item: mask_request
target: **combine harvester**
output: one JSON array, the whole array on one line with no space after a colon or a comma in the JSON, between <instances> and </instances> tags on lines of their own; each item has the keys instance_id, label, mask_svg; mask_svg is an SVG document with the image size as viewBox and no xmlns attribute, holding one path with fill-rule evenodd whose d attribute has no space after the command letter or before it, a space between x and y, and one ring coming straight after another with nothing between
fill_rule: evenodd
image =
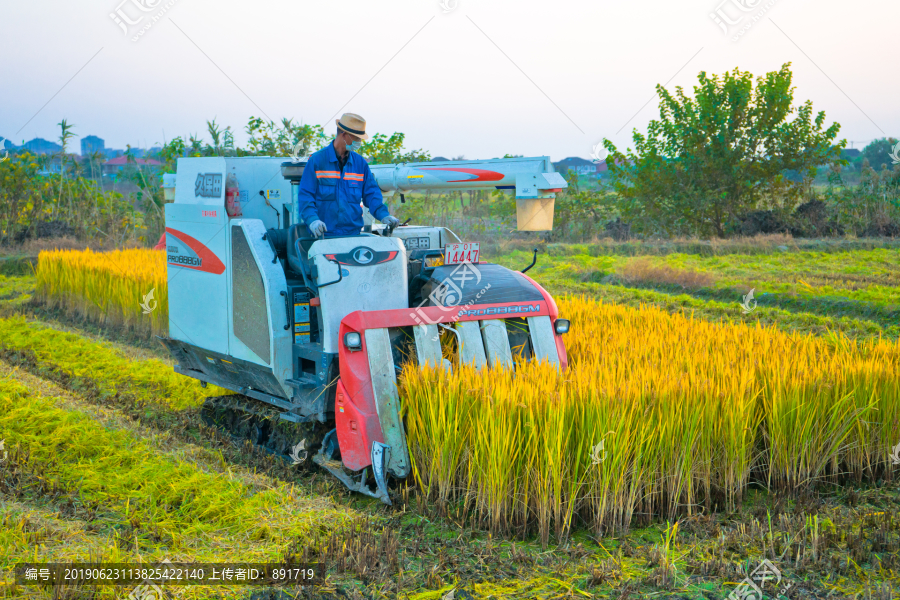
<instances>
[{"instance_id":1,"label":"combine harvester","mask_svg":"<svg viewBox=\"0 0 900 600\"><path fill-rule=\"evenodd\" d=\"M459 360L481 367L498 362L513 369L515 352L528 360L544 360L566 368L566 355L561 335L569 329L549 294L525 274L480 261L478 243L464 243L447 228L402 225L390 233L368 215L361 235L312 239L305 225L292 219L304 163L269 157L179 158L173 203L165 205L168 278L169 336L161 340L176 360L175 372L236 392L232 395L207 398L202 410L203 420L291 462L311 460L337 477L349 488L389 503L388 478L405 479L411 470L397 387L397 374L406 360L453 369L441 352L440 333L456 336ZM423 190L515 189L519 230L552 229L553 201L566 184L546 157L371 166L378 184L387 197ZM372 468L373 491L367 469Z\"/></svg>"}]
</instances>

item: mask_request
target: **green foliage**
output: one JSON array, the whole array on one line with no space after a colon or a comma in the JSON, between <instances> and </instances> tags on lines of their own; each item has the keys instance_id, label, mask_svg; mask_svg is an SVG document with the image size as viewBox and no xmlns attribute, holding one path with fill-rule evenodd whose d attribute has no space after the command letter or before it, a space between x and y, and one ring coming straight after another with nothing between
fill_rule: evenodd
<instances>
[{"instance_id":1,"label":"green foliage","mask_svg":"<svg viewBox=\"0 0 900 600\"><path fill-rule=\"evenodd\" d=\"M82 238L102 237L116 245L135 240L146 242L161 226L162 214L145 214L135 207L150 208L145 204L151 197L139 196L136 204L117 192L103 190L94 178L99 172L101 157L96 153L79 161L66 152L69 140L74 136L73 125L63 118L59 124L61 131L59 139L61 150L53 155L35 155L27 151L11 154L8 160L0 162L0 245L8 245L36 235L56 236L69 234Z\"/></svg>"},{"instance_id":2,"label":"green foliage","mask_svg":"<svg viewBox=\"0 0 900 600\"><path fill-rule=\"evenodd\" d=\"M294 124L292 119L283 118L279 127L272 121L265 122L261 119L252 116L245 129L249 137L247 150L237 150L237 155L266 156L288 156L292 155L294 147L299 144L301 149L306 150L299 152L301 156L323 147L328 140L321 125L312 125Z\"/></svg>"},{"instance_id":3,"label":"green foliage","mask_svg":"<svg viewBox=\"0 0 900 600\"><path fill-rule=\"evenodd\" d=\"M403 148L405 137L403 133L396 132L389 137L384 134L375 134L362 146L360 154L368 160L370 164L391 164L409 162L426 162L431 160L431 154L421 149L407 151Z\"/></svg>"},{"instance_id":4,"label":"green foliage","mask_svg":"<svg viewBox=\"0 0 900 600\"><path fill-rule=\"evenodd\" d=\"M200 157L211 156L287 156L295 155L306 156L322 148L331 141L320 125L295 124L292 119L283 118L280 124L251 116L245 129L249 137L246 148L236 146L230 125L223 129L215 120L207 121L207 130L211 143L201 139L196 135L191 135L186 142L182 137L177 137L167 143L157 155L163 165L162 172L175 172L177 158L184 156ZM364 143L360 153L372 164L382 164L404 162L423 162L431 159L431 155L423 150L406 150L404 146L405 134L396 131L390 136L375 133L368 142Z\"/></svg>"},{"instance_id":5,"label":"green foliage","mask_svg":"<svg viewBox=\"0 0 900 600\"><path fill-rule=\"evenodd\" d=\"M870 167L868 159L863 159L860 171L859 184L852 186L845 185L840 165L832 166L829 182L823 196L825 201L839 226L847 232L860 236L900 236L900 165L895 165L892 170L884 169L877 171Z\"/></svg>"},{"instance_id":6,"label":"green foliage","mask_svg":"<svg viewBox=\"0 0 900 600\"><path fill-rule=\"evenodd\" d=\"M207 556L229 555L232 551L225 542L227 538L240 536L244 545L235 555L266 560L277 555L273 547L309 534L313 515L330 524L346 520L346 516L332 509L299 504L291 484L281 483L263 488L225 473L210 473L188 460L160 454L153 440L138 437L127 430L107 427L90 414L59 408L54 398L44 396L11 378L0 379L0 425L13 442L27 452L30 460L40 464L42 475L57 493L74 492L85 505L104 503L105 512L122 516L115 529L125 529L128 523L153 523L154 536L141 542L147 551L158 550L163 539L169 547L179 547L181 539L194 537L211 544Z\"/></svg>"},{"instance_id":7,"label":"green foliage","mask_svg":"<svg viewBox=\"0 0 900 600\"><path fill-rule=\"evenodd\" d=\"M187 149L184 141L181 137L177 137L165 144L156 156L157 160L162 163L161 171L170 173L175 172L177 160L178 158L186 155Z\"/></svg>"},{"instance_id":8,"label":"green foliage","mask_svg":"<svg viewBox=\"0 0 900 600\"><path fill-rule=\"evenodd\" d=\"M117 393L133 395L141 406L158 407L170 410L184 410L198 407L202 402L201 386L197 380L179 376L163 363L154 359L138 361L131 360L115 347L100 344L73 333L60 331L17 317L8 319L0 319L0 348L33 353L39 368L57 372L70 379L90 377L103 395L113 396ZM91 364L90 373L83 371L83 364ZM225 389L215 388L216 393L227 393Z\"/></svg>"},{"instance_id":9,"label":"green foliage","mask_svg":"<svg viewBox=\"0 0 900 600\"><path fill-rule=\"evenodd\" d=\"M249 138L245 149L236 145L231 125L224 128L214 120L207 121L207 131L210 141L203 140L195 134L190 136L187 141L179 136L166 143L158 154L158 158L163 164L162 172L175 172L178 157L239 156L292 156L296 147L300 157L324 146L327 140L322 127L318 125L295 124L292 119L283 118L280 124L251 116L245 129Z\"/></svg>"},{"instance_id":10,"label":"green foliage","mask_svg":"<svg viewBox=\"0 0 900 600\"><path fill-rule=\"evenodd\" d=\"M895 138L883 138L874 140L863 149L861 153L861 158L867 161L874 168L880 170L884 167L890 168L894 164L891 156L893 148L899 141Z\"/></svg>"},{"instance_id":11,"label":"green foliage","mask_svg":"<svg viewBox=\"0 0 900 600\"><path fill-rule=\"evenodd\" d=\"M552 239L564 239L574 241L589 241L602 231L605 223L611 220L615 213L611 195L604 192L595 192L587 190L583 190L579 184L577 171L570 170L566 175L568 187L565 192L558 194L555 203Z\"/></svg>"},{"instance_id":12,"label":"green foliage","mask_svg":"<svg viewBox=\"0 0 900 600\"><path fill-rule=\"evenodd\" d=\"M61 129L61 135L59 139L61 147L61 154L66 154L68 142L75 134L71 131L75 125L69 125L66 119L62 119L62 121L58 124Z\"/></svg>"},{"instance_id":13,"label":"green foliage","mask_svg":"<svg viewBox=\"0 0 900 600\"><path fill-rule=\"evenodd\" d=\"M397 203L396 198L390 207L393 214L403 221L409 218L412 225L424 225L446 227L466 236L480 235L490 230L496 231L514 225L515 207L513 199L511 211L504 213L496 207L498 202L508 202L507 195L498 190L491 194L485 190L452 192L441 194L426 193L406 196L406 203ZM506 218L494 219L495 212Z\"/></svg>"},{"instance_id":14,"label":"green foliage","mask_svg":"<svg viewBox=\"0 0 900 600\"><path fill-rule=\"evenodd\" d=\"M26 152L11 156L0 164L0 245L8 245L34 235L42 224L59 224L56 233L69 233L81 237L102 237L120 243L133 239L140 239L146 236L145 216L119 193L102 191L95 181L85 177L81 165L67 154L54 157L38 156ZM46 169L53 160L58 162L60 173L47 174Z\"/></svg>"},{"instance_id":15,"label":"green foliage","mask_svg":"<svg viewBox=\"0 0 900 600\"><path fill-rule=\"evenodd\" d=\"M792 73L788 62L779 71L757 78L755 88L752 74L737 69L720 77L701 72L692 98L686 95L680 86L673 95L659 84L660 119L651 121L646 135L633 131L635 150L622 153L608 139L603 142L610 154L607 162L618 197L617 209L641 233L652 235L677 235L692 234L725 236L729 225L749 211L759 208L776 208L789 212L808 193L818 165L836 163L846 142L832 143L839 130L839 123L824 129L825 115L823 111L814 115L811 100L799 106L793 106ZM799 182L785 178L785 171L795 171L803 177Z\"/></svg>"}]
</instances>

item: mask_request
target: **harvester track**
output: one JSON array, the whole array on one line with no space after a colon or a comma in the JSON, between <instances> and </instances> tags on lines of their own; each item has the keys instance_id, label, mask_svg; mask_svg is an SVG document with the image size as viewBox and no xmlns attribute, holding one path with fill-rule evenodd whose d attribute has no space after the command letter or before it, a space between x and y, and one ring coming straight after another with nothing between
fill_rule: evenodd
<instances>
[{"instance_id":1,"label":"harvester track","mask_svg":"<svg viewBox=\"0 0 900 600\"><path fill-rule=\"evenodd\" d=\"M307 422L297 423L280 418L281 411L273 408L266 404L242 395L241 394L208 397L201 408L201 418L206 425L223 431L239 444L248 441L276 457L292 465L308 464L308 459L319 449L328 429L324 424Z\"/></svg>"}]
</instances>

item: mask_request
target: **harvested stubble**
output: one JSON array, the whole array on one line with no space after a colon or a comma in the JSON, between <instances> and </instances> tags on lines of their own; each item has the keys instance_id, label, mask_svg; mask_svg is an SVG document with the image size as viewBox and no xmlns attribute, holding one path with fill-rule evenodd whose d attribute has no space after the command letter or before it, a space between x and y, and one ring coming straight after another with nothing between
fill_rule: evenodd
<instances>
[{"instance_id":1,"label":"harvested stubble","mask_svg":"<svg viewBox=\"0 0 900 600\"><path fill-rule=\"evenodd\" d=\"M82 390L94 388L103 399L118 399L123 394L132 396L137 404L144 407L155 407L161 411L180 411L199 408L205 396L228 394L228 390L214 386L203 389L199 381L176 374L168 364L156 359L134 360L108 343L99 343L74 333L61 331L18 317L0 320L0 357L16 362L22 359L34 362L34 368L43 376L59 381L75 380L75 386Z\"/></svg>"},{"instance_id":2,"label":"harvested stubble","mask_svg":"<svg viewBox=\"0 0 900 600\"><path fill-rule=\"evenodd\" d=\"M53 398L40 395L14 379L0 378L0 426L9 448L19 448L29 456L28 465L36 469L43 483L77 495L80 503L102 505L106 516L118 515L123 523L146 523L135 543L143 551L187 552L201 561L236 557L246 560L271 560L279 557L281 543L326 527L339 525L354 516L352 511L334 509L326 498L306 498L292 484L264 481L253 483L234 476L230 469L214 472L176 456L163 456L157 453L153 442L135 436L127 430L108 428L88 414L57 407Z\"/></svg>"},{"instance_id":3,"label":"harvested stubble","mask_svg":"<svg viewBox=\"0 0 900 600\"><path fill-rule=\"evenodd\" d=\"M100 323L126 327L149 334L165 334L168 328L167 297L167 272L164 252L145 249L132 249L98 253L87 249L83 251L69 250L44 251L40 253L36 268L36 298L50 306L64 308L68 314L78 314ZM152 290L153 296L145 306L152 309L147 315L141 304Z\"/></svg>"},{"instance_id":4,"label":"harvested stubble","mask_svg":"<svg viewBox=\"0 0 900 600\"><path fill-rule=\"evenodd\" d=\"M427 499L442 507L453 504L493 530L508 533L538 532L546 544L552 530L563 539L578 521L597 531L628 529L634 517L672 517L704 507L734 510L752 479L774 490L793 492L827 478L891 478L890 447L900 436L900 383L895 376L900 362L900 344L881 340L861 343L847 339L785 334L773 328L716 324L649 308L630 308L578 298L561 300L561 313L572 320L572 330L566 338L571 367L561 374L547 364L518 365L516 371L459 369L454 373L406 366L401 382L416 480Z\"/></svg>"}]
</instances>

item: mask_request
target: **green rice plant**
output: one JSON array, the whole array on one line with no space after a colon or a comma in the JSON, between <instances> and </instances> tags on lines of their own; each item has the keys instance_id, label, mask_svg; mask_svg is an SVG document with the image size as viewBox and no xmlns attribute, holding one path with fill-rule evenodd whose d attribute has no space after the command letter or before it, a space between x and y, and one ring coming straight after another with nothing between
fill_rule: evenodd
<instances>
[{"instance_id":1,"label":"green rice plant","mask_svg":"<svg viewBox=\"0 0 900 600\"><path fill-rule=\"evenodd\" d=\"M851 395L854 413L860 415L854 421L846 442L835 462L842 464L839 469L836 463L832 471L852 473L858 483L864 478L892 480L894 475L889 461L893 446L900 442L900 385L897 381L896 374L900 361L896 349L889 344L874 344L865 349L865 354L857 361L849 360L853 353L846 352L835 355L833 369L843 375L835 385L836 393L845 393ZM838 347L843 348L852 347L850 340L843 338Z\"/></svg>"},{"instance_id":2,"label":"green rice plant","mask_svg":"<svg viewBox=\"0 0 900 600\"><path fill-rule=\"evenodd\" d=\"M580 514L598 536L607 531L625 531L630 523L635 507L635 498L628 494L629 482L634 480L633 467L638 446L636 439L640 431L639 427L641 412L638 403L626 403L620 407L614 406L614 400L607 398L597 398L582 405L582 420L586 443L590 448L589 458L590 464L585 467L585 488L583 492L585 499Z\"/></svg>"},{"instance_id":3,"label":"green rice plant","mask_svg":"<svg viewBox=\"0 0 900 600\"><path fill-rule=\"evenodd\" d=\"M30 299L34 286L34 280L33 276L16 277L10 277L0 274L0 306L4 305L17 306L22 305Z\"/></svg>"},{"instance_id":4,"label":"green rice plant","mask_svg":"<svg viewBox=\"0 0 900 600\"><path fill-rule=\"evenodd\" d=\"M826 406L815 400L816 387L809 390L770 388L763 396L765 418L764 423L765 444L767 449L767 483L770 488L794 490L808 486L824 475L827 467L835 463L839 450L848 436L859 413L853 408L853 397L850 393L834 400Z\"/></svg>"},{"instance_id":5,"label":"green rice plant","mask_svg":"<svg viewBox=\"0 0 900 600\"><path fill-rule=\"evenodd\" d=\"M543 545L547 546L552 522L558 539L562 541L570 529L572 518L578 506L585 466L584 459L588 452L579 429L579 406L551 390L537 389L524 398L527 433L523 438L528 458L525 469L528 481L526 486L527 494L523 501L523 506L532 505L532 511L537 517L537 528ZM552 381L556 378L552 367L545 363L532 366L532 372L538 381ZM517 362L517 368L524 369L524 362Z\"/></svg>"},{"instance_id":6,"label":"green rice plant","mask_svg":"<svg viewBox=\"0 0 900 600\"><path fill-rule=\"evenodd\" d=\"M712 446L717 447L718 451L702 451L705 458L712 457L712 462L708 471L702 472L701 479L704 483L707 510L711 507L713 493L723 498L725 511L734 512L743 500L743 493L747 486L753 465L757 462L753 452L763 414L760 408L757 394L741 398L737 402L721 395L704 405L705 423L702 429L700 448Z\"/></svg>"}]
</instances>

